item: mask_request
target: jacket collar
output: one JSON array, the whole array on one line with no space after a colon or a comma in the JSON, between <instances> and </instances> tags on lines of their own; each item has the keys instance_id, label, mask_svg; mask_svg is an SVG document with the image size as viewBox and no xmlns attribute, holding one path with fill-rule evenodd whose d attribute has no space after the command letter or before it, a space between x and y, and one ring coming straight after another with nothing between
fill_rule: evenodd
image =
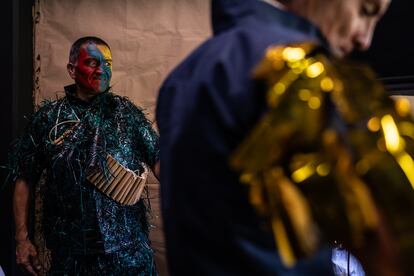
<instances>
[{"instance_id":1,"label":"jacket collar","mask_svg":"<svg viewBox=\"0 0 414 276\"><path fill-rule=\"evenodd\" d=\"M277 25L301 32L317 39L325 48L329 49L329 44L318 28L308 20L291 12L283 10L260 0L212 0L212 22L214 35L216 35L238 25L242 24L247 21L252 20L260 21L272 25Z\"/></svg>"},{"instance_id":2,"label":"jacket collar","mask_svg":"<svg viewBox=\"0 0 414 276\"><path fill-rule=\"evenodd\" d=\"M110 89L107 90L107 91L100 93L95 96L94 97L91 102L87 102L82 100L76 96L76 84L73 84L65 86L64 85L64 89L66 97L70 102L75 103L76 103L87 106L92 104L93 103L97 101L95 100L102 98L110 93L109 91Z\"/></svg>"}]
</instances>

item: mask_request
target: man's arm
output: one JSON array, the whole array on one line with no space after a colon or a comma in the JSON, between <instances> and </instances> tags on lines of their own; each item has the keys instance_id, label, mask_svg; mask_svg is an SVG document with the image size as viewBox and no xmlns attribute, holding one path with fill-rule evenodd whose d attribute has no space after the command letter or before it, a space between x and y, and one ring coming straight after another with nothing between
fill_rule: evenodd
<instances>
[{"instance_id":1,"label":"man's arm","mask_svg":"<svg viewBox=\"0 0 414 276\"><path fill-rule=\"evenodd\" d=\"M153 166L151 169L152 169L154 175L157 179L159 182L160 176L160 161L157 161Z\"/></svg>"},{"instance_id":2,"label":"man's arm","mask_svg":"<svg viewBox=\"0 0 414 276\"><path fill-rule=\"evenodd\" d=\"M15 222L16 232L15 238L16 240L16 260L17 264L21 266L31 275L37 275L36 271L40 270L40 266L37 257L37 251L35 247L29 239L28 230L29 197L30 193L30 189L28 184L23 178L18 178L15 184L15 189L13 199L13 209Z\"/></svg>"}]
</instances>

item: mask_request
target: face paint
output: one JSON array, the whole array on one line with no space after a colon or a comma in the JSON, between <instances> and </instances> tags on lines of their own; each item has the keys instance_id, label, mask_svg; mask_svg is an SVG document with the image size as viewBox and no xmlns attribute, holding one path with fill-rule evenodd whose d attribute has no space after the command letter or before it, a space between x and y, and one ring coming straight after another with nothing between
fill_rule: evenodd
<instances>
[{"instance_id":1,"label":"face paint","mask_svg":"<svg viewBox=\"0 0 414 276\"><path fill-rule=\"evenodd\" d=\"M94 43L88 43L83 45L80 49L77 61L75 68L75 81L80 87L89 92L99 93L106 91L109 87L112 74L112 58L110 49L106 46L102 45L97 45Z\"/></svg>"}]
</instances>

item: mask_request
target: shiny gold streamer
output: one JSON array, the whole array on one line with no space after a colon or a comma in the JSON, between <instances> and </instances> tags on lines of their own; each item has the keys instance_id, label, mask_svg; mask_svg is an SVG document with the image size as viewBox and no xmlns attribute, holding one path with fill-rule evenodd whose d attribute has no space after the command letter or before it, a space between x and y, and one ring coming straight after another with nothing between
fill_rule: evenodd
<instances>
[{"instance_id":1,"label":"shiny gold streamer","mask_svg":"<svg viewBox=\"0 0 414 276\"><path fill-rule=\"evenodd\" d=\"M265 82L268 88L267 96L268 112L232 155L231 166L240 173L240 181L249 187L251 203L262 216L268 217L282 261L287 266L293 266L298 258L314 254L319 247L321 232L332 241L341 240L350 248L362 248L366 241L367 234L379 226L379 206L404 257L402 262L407 272L414 258L414 220L414 163L412 155L414 151L414 124L408 116L409 104L405 101L394 102L387 97L383 86L375 80L375 75L365 66L326 58L312 43L285 47L270 47L267 51L265 57L254 70L254 77ZM348 128L345 134L339 132L330 123L329 110L336 109L338 117ZM395 209L400 213L395 216ZM407 207L401 210L400 205ZM286 229L292 229L292 234Z\"/></svg>"}]
</instances>

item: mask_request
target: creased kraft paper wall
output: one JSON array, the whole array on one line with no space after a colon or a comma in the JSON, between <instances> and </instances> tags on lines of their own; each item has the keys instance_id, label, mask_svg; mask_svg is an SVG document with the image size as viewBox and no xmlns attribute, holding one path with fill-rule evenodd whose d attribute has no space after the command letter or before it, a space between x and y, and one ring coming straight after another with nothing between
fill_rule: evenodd
<instances>
[{"instance_id":1,"label":"creased kraft paper wall","mask_svg":"<svg viewBox=\"0 0 414 276\"><path fill-rule=\"evenodd\" d=\"M35 87L33 96L36 105L45 99L53 99L63 95L63 86L72 83L67 73L66 68L70 46L79 37L90 35L97 36L107 41L112 50L113 58L113 73L112 86L115 93L129 97L136 104L144 108L149 118L153 120L158 89L163 80L173 67L179 63L186 55L210 35L210 1L205 0L55 0L36 0L34 7L34 72ZM158 196L158 184L153 177L149 182L154 217L152 222L155 226L151 233L152 244L156 252L156 259L160 274L166 275L165 260L163 256L165 250L162 238Z\"/></svg>"},{"instance_id":2,"label":"creased kraft paper wall","mask_svg":"<svg viewBox=\"0 0 414 276\"><path fill-rule=\"evenodd\" d=\"M116 93L130 97L134 102L143 107L153 114L157 91L162 81L171 69L210 34L210 0L204 0L58 0L37 0L35 6L35 55L36 67L40 66L35 94L35 102L39 103L43 99L55 97L56 92L62 92L62 86L72 82L66 71L69 49L74 40L82 36L91 35L101 37L110 44L113 53L114 64L114 72L112 81L113 89Z\"/></svg>"}]
</instances>

